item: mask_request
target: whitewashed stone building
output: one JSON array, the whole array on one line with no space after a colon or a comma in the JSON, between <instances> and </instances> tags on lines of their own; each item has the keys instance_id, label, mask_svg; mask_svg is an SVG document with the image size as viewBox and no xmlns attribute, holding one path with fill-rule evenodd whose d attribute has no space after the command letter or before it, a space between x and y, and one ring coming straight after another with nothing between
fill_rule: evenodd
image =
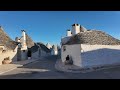
<instances>
[{"instance_id":1,"label":"whitewashed stone building","mask_svg":"<svg viewBox=\"0 0 120 90\"><path fill-rule=\"evenodd\" d=\"M61 57L63 64L66 60L66 58L68 54L73 61L73 64L80 67L84 68L85 67L89 67L105 65L119 64L120 62L120 40L117 39L102 31L98 30L88 30L84 27L78 24L73 24L72 26L72 30L67 30L67 36L61 38Z\"/></svg>"},{"instance_id":2,"label":"whitewashed stone building","mask_svg":"<svg viewBox=\"0 0 120 90\"><path fill-rule=\"evenodd\" d=\"M36 44L39 46L39 56L42 57L49 56L51 51L49 51L51 50L47 48L46 45L40 42Z\"/></svg>"},{"instance_id":3,"label":"whitewashed stone building","mask_svg":"<svg viewBox=\"0 0 120 90\"><path fill-rule=\"evenodd\" d=\"M28 50L31 50L32 56L31 55L32 59L37 58L39 58L45 56L50 55L50 51L44 44L40 43L38 44L34 43L34 41L29 37L25 31L26 30L22 30L22 34L21 37L17 37L16 36L15 41L10 38L4 31L2 27L0 25L0 65L1 65L3 60L8 57L11 58L9 59L13 61L12 62L16 61L27 60L28 58L27 54Z\"/></svg>"},{"instance_id":4,"label":"whitewashed stone building","mask_svg":"<svg viewBox=\"0 0 120 90\"><path fill-rule=\"evenodd\" d=\"M26 35L25 30L20 30L22 31L22 35L20 39L17 37L15 39L18 44L17 58L18 61L23 60L27 60L28 59L27 55L28 49L26 42Z\"/></svg>"},{"instance_id":5,"label":"whitewashed stone building","mask_svg":"<svg viewBox=\"0 0 120 90\"><path fill-rule=\"evenodd\" d=\"M31 59L39 59L40 57L44 57L49 55L50 54L50 50L42 43L41 42L39 43L34 43L32 39L26 34L24 34L25 32L26 31L22 31L23 34L22 35L27 35L23 38L23 36L21 37L22 38L18 40L20 40L21 50L20 49L21 53L21 61L23 58L23 61L26 57L27 59L27 53L29 49L31 52Z\"/></svg>"}]
</instances>

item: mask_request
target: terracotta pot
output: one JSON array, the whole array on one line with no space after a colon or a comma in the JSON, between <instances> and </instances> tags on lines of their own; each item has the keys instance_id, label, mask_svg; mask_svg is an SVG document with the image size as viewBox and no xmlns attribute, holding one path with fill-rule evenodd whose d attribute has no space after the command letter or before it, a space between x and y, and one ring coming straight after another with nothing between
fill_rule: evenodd
<instances>
[{"instance_id":1,"label":"terracotta pot","mask_svg":"<svg viewBox=\"0 0 120 90\"><path fill-rule=\"evenodd\" d=\"M4 60L3 59L2 64L9 64L13 61L11 60Z\"/></svg>"}]
</instances>

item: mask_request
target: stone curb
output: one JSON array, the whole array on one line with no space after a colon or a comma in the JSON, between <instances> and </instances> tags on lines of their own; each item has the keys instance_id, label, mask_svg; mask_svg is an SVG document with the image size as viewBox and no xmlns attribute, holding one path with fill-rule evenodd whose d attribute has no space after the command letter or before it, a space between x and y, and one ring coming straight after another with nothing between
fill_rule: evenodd
<instances>
[{"instance_id":1,"label":"stone curb","mask_svg":"<svg viewBox=\"0 0 120 90\"><path fill-rule=\"evenodd\" d=\"M58 71L63 72L77 73L84 73L96 71L108 69L118 67L120 67L120 64L109 65L108 67L100 68L95 70L92 68L91 68L88 70L81 71L79 70L74 70L76 71L69 69L66 70L60 67L62 66L59 64L59 60L57 60L55 64L55 67Z\"/></svg>"}]
</instances>

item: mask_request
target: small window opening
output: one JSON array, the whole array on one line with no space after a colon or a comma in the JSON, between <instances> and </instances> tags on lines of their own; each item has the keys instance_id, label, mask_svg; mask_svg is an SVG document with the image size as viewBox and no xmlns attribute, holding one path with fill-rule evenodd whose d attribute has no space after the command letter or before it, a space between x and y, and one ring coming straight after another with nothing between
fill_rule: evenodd
<instances>
[{"instance_id":1,"label":"small window opening","mask_svg":"<svg viewBox=\"0 0 120 90\"><path fill-rule=\"evenodd\" d=\"M66 51L66 46L63 46L63 51Z\"/></svg>"}]
</instances>

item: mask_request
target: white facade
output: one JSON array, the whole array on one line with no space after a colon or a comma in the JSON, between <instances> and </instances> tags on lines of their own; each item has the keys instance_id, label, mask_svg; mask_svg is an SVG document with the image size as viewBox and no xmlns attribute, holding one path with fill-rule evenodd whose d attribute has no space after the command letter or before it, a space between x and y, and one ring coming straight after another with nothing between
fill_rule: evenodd
<instances>
[{"instance_id":1,"label":"white facade","mask_svg":"<svg viewBox=\"0 0 120 90\"><path fill-rule=\"evenodd\" d=\"M80 24L76 24L72 25L72 35L74 35L80 33Z\"/></svg>"},{"instance_id":2,"label":"white facade","mask_svg":"<svg viewBox=\"0 0 120 90\"><path fill-rule=\"evenodd\" d=\"M90 45L80 44L82 45L78 44L73 44L75 45L63 45L61 49L61 58L63 63L66 59L66 56L69 55L70 55L71 58L72 56L73 63L74 65L82 67L82 68L87 67L99 66L104 65L102 66L107 65L120 64L120 45ZM81 47L83 51L82 53L81 51ZM65 48L65 52L64 50Z\"/></svg>"},{"instance_id":3,"label":"white facade","mask_svg":"<svg viewBox=\"0 0 120 90\"><path fill-rule=\"evenodd\" d=\"M63 45L61 48L61 56L62 62L65 62L66 58L67 54L68 55L72 58L73 62L74 65L82 67L81 53L81 48L80 44L76 44L72 45Z\"/></svg>"},{"instance_id":4,"label":"white facade","mask_svg":"<svg viewBox=\"0 0 120 90\"><path fill-rule=\"evenodd\" d=\"M67 30L67 36L72 36L72 32L69 30Z\"/></svg>"}]
</instances>

